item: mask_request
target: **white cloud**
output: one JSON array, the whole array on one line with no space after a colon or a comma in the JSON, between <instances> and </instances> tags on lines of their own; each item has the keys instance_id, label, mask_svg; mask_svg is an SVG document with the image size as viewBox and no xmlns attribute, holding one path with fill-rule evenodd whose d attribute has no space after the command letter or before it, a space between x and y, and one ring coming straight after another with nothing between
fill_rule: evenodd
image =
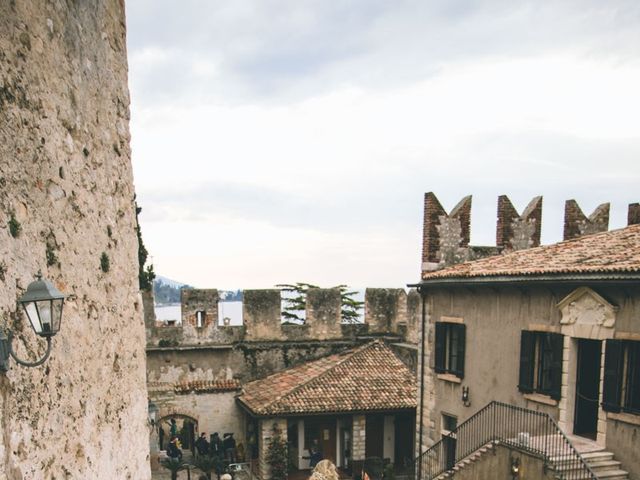
<instances>
[{"instance_id":1,"label":"white cloud","mask_svg":"<svg viewBox=\"0 0 640 480\"><path fill-rule=\"evenodd\" d=\"M172 24L161 36L150 30L148 40L135 33L131 57L133 159L137 192L144 211L140 221L159 273L199 286L224 287L269 286L279 282L309 281L327 285L341 283L397 286L418 279L422 194L432 189L449 210L465 194L473 193L472 242L492 244L495 227L495 202L498 195L507 193L520 211L534 195L544 194L543 239L548 242L559 240L564 200L575 197L587 212L604 201L613 201L612 226L622 226L627 203L638 200L640 140L640 67L638 9L633 3L615 2L616 7L568 2L553 3L476 2L454 11L449 2L405 2L388 7L384 2L345 10L301 3L282 17L249 2L217 2L195 17Z\"/></svg>"}]
</instances>

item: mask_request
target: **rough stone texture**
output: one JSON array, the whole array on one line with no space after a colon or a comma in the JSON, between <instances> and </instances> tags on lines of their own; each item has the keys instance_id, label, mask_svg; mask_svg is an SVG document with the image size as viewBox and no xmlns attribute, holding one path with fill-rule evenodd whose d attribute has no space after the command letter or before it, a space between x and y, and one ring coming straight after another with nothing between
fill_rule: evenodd
<instances>
[{"instance_id":1,"label":"rough stone texture","mask_svg":"<svg viewBox=\"0 0 640 480\"><path fill-rule=\"evenodd\" d=\"M153 290L142 290L141 293L143 309L143 313L145 328L145 334L148 343L151 340L155 332L156 317L155 313L154 304L154 297Z\"/></svg>"},{"instance_id":2,"label":"rough stone texture","mask_svg":"<svg viewBox=\"0 0 640 480\"><path fill-rule=\"evenodd\" d=\"M633 203L629 204L628 208L627 225L631 225L640 224L640 203Z\"/></svg>"},{"instance_id":3,"label":"rough stone texture","mask_svg":"<svg viewBox=\"0 0 640 480\"><path fill-rule=\"evenodd\" d=\"M124 6L121 1L32 2L0 1L0 264L0 323L18 334L13 346L21 357L32 359L43 352L43 342L37 340L15 303L39 269L69 297L65 305L61 332L54 338L51 358L40 368L24 368L11 362L11 370L0 378L0 479L107 478L144 480L150 478L144 343L145 333L137 274L137 246L129 140L129 103L125 39ZM13 236L8 225L12 216L21 225L19 235ZM109 257L109 271L100 269L103 252Z\"/></svg>"},{"instance_id":4,"label":"rough stone texture","mask_svg":"<svg viewBox=\"0 0 640 480\"><path fill-rule=\"evenodd\" d=\"M496 242L497 247L506 251L520 250L535 247L540 245L541 226L542 214L542 197L534 197L520 216L506 195L501 195L498 199Z\"/></svg>"},{"instance_id":5,"label":"rough stone texture","mask_svg":"<svg viewBox=\"0 0 640 480\"><path fill-rule=\"evenodd\" d=\"M422 264L422 271L436 269L466 260L467 256L467 249L470 238L470 228L471 196L464 197L453 209L448 215L433 192L425 193L424 206Z\"/></svg>"},{"instance_id":6,"label":"rough stone texture","mask_svg":"<svg viewBox=\"0 0 640 480\"><path fill-rule=\"evenodd\" d=\"M282 339L281 331L280 327L281 323L281 292L277 289L269 290L245 290L243 293L243 319L246 329L246 340L269 339L277 340Z\"/></svg>"},{"instance_id":7,"label":"rough stone texture","mask_svg":"<svg viewBox=\"0 0 640 480\"><path fill-rule=\"evenodd\" d=\"M187 417L193 420L196 425L197 436L204 431L208 436L215 432L219 432L221 439L224 432L233 432L237 442L246 444L244 433L244 421L241 411L235 407L235 395L238 393L233 391L223 392L176 394L173 388L167 386L150 388L150 392L154 398L154 403L159 407L158 420L165 433L164 437L165 442L169 435L169 430L166 423L171 416ZM159 451L159 445L155 445Z\"/></svg>"},{"instance_id":8,"label":"rough stone texture","mask_svg":"<svg viewBox=\"0 0 640 480\"><path fill-rule=\"evenodd\" d=\"M407 295L404 289L367 288L365 294L365 317L369 326L369 333L386 333L393 332L398 330L398 323L407 324Z\"/></svg>"},{"instance_id":9,"label":"rough stone texture","mask_svg":"<svg viewBox=\"0 0 640 480\"><path fill-rule=\"evenodd\" d=\"M607 231L609 223L609 218L610 204L606 203L599 205L589 217L586 217L576 201L572 199L565 202L564 227L563 236L563 240L567 240L585 235Z\"/></svg>"},{"instance_id":10,"label":"rough stone texture","mask_svg":"<svg viewBox=\"0 0 640 480\"><path fill-rule=\"evenodd\" d=\"M496 446L493 450L482 455L479 459L466 465L449 477L458 480L487 480L508 479L512 478L511 471L511 460L517 458L520 462L520 478L530 480L553 480L555 477L554 472L546 468L543 460L519 451L513 451L503 446Z\"/></svg>"},{"instance_id":11,"label":"rough stone texture","mask_svg":"<svg viewBox=\"0 0 640 480\"><path fill-rule=\"evenodd\" d=\"M324 289L314 288L308 290L307 297L307 309L306 322L310 327L309 335L316 339L337 338L341 338L341 332L340 326L341 320L341 295L339 289Z\"/></svg>"},{"instance_id":12,"label":"rough stone texture","mask_svg":"<svg viewBox=\"0 0 640 480\"><path fill-rule=\"evenodd\" d=\"M218 316L218 303L219 297L217 289L183 289L181 292L181 314L183 333L183 342L187 342L191 344L214 343L224 343L233 339L227 336L235 332L240 333L238 328L232 328L229 326L220 326ZM198 322L198 316L200 316L200 325Z\"/></svg>"}]
</instances>

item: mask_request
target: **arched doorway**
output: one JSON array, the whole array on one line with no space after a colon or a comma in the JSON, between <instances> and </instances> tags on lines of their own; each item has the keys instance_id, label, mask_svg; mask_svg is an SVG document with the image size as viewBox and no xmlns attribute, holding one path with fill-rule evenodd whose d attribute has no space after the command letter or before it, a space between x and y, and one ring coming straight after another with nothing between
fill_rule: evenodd
<instances>
[{"instance_id":1,"label":"arched doorway","mask_svg":"<svg viewBox=\"0 0 640 480\"><path fill-rule=\"evenodd\" d=\"M176 432L176 435L179 439L183 451L188 450L194 451L195 446L196 434L198 430L198 423L196 419L190 416L181 414L173 413L162 417L158 423L158 437L160 450L165 450L172 437L172 430ZM174 428L172 420L176 422Z\"/></svg>"}]
</instances>

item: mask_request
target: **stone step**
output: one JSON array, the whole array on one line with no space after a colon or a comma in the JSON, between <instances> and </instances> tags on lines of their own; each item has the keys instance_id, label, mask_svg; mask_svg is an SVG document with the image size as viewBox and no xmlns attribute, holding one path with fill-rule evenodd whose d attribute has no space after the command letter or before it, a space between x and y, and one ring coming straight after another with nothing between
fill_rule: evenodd
<instances>
[{"instance_id":1,"label":"stone step","mask_svg":"<svg viewBox=\"0 0 640 480\"><path fill-rule=\"evenodd\" d=\"M622 470L616 469L618 470L611 470L606 472L602 472L597 474L598 479L607 480L628 480L628 472Z\"/></svg>"},{"instance_id":2,"label":"stone step","mask_svg":"<svg viewBox=\"0 0 640 480\"><path fill-rule=\"evenodd\" d=\"M590 468L596 473L608 470L614 469L620 469L621 462L614 460L603 460L605 461L591 462L592 461L587 462Z\"/></svg>"},{"instance_id":3,"label":"stone step","mask_svg":"<svg viewBox=\"0 0 640 480\"><path fill-rule=\"evenodd\" d=\"M591 452L582 454L582 456L588 463L592 461L599 461L612 460L614 456L613 453L607 451L601 450L602 451Z\"/></svg>"}]
</instances>

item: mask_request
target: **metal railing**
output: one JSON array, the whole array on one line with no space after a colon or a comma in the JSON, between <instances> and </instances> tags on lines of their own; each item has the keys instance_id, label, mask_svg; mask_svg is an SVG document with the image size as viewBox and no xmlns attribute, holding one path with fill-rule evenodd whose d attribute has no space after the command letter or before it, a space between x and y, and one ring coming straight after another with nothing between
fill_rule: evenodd
<instances>
[{"instance_id":1,"label":"metal railing","mask_svg":"<svg viewBox=\"0 0 640 480\"><path fill-rule=\"evenodd\" d=\"M455 465L483 447L500 444L543 459L546 468L553 469L557 478L564 480L598 480L596 476L559 427L554 419L547 414L499 402L493 401L480 410L419 456L416 461L417 480L433 480L443 473L452 470Z\"/></svg>"}]
</instances>

